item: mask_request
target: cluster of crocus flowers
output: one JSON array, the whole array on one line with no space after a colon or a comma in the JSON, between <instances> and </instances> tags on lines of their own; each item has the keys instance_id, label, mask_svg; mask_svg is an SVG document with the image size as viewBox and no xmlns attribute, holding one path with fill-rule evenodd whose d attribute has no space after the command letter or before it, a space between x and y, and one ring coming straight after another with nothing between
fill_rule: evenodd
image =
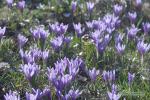
<instances>
[{"instance_id":1,"label":"cluster of crocus flowers","mask_svg":"<svg viewBox=\"0 0 150 100\"><path fill-rule=\"evenodd\" d=\"M50 82L53 82L51 83L55 86L56 90L58 96L61 97L62 91L64 88L64 87L68 86L71 82L73 80L74 80L79 71L79 67L80 67L82 63L80 59L78 58L69 60L68 58L64 58L64 59L59 60L61 61L57 61L54 65L56 66L50 69L51 68L48 68L48 72L47 75Z\"/></svg>"},{"instance_id":2,"label":"cluster of crocus flowers","mask_svg":"<svg viewBox=\"0 0 150 100\"><path fill-rule=\"evenodd\" d=\"M25 7L25 0L19 0L17 3L17 7L22 13ZM6 2L9 8L11 8L14 2L14 0L6 0Z\"/></svg>"},{"instance_id":3,"label":"cluster of crocus flowers","mask_svg":"<svg viewBox=\"0 0 150 100\"><path fill-rule=\"evenodd\" d=\"M4 95L5 100L20 100L20 95L16 92L10 90L8 94L7 92L6 95Z\"/></svg>"},{"instance_id":4,"label":"cluster of crocus flowers","mask_svg":"<svg viewBox=\"0 0 150 100\"><path fill-rule=\"evenodd\" d=\"M30 93L26 92L26 100L42 100L40 99L45 100L52 100L51 93L50 89L47 87L46 86L42 92L40 89L34 90L36 89L32 89L33 91L33 93Z\"/></svg>"}]
</instances>

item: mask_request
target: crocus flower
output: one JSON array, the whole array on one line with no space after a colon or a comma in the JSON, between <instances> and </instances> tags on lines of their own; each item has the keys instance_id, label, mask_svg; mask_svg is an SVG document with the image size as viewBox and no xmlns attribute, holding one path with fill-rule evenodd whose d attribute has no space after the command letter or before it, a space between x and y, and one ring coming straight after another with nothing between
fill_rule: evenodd
<instances>
[{"instance_id":1,"label":"crocus flower","mask_svg":"<svg viewBox=\"0 0 150 100\"><path fill-rule=\"evenodd\" d=\"M99 73L99 70L96 70L94 67L91 71L90 69L88 73L89 75L91 80L94 81L95 81Z\"/></svg>"},{"instance_id":2,"label":"crocus flower","mask_svg":"<svg viewBox=\"0 0 150 100\"><path fill-rule=\"evenodd\" d=\"M6 27L1 28L0 26L0 38L3 38L1 37L5 34L6 28Z\"/></svg>"},{"instance_id":3,"label":"crocus flower","mask_svg":"<svg viewBox=\"0 0 150 100\"><path fill-rule=\"evenodd\" d=\"M38 100L39 93L38 95L38 93L34 94L26 92L26 100Z\"/></svg>"},{"instance_id":4,"label":"crocus flower","mask_svg":"<svg viewBox=\"0 0 150 100\"><path fill-rule=\"evenodd\" d=\"M44 26L40 25L42 26L37 26L33 29L31 28L30 30L32 34L33 38L37 39L41 39L43 41L47 40L46 39L49 35L48 31L44 29Z\"/></svg>"},{"instance_id":5,"label":"crocus flower","mask_svg":"<svg viewBox=\"0 0 150 100\"><path fill-rule=\"evenodd\" d=\"M42 96L41 94L42 98L48 98L45 100L52 100L51 93L50 89L46 87L45 87L43 91L42 92Z\"/></svg>"},{"instance_id":6,"label":"crocus flower","mask_svg":"<svg viewBox=\"0 0 150 100\"><path fill-rule=\"evenodd\" d=\"M24 36L20 34L18 36L18 40L19 48L22 48L28 40L29 39Z\"/></svg>"},{"instance_id":7,"label":"crocus flower","mask_svg":"<svg viewBox=\"0 0 150 100\"><path fill-rule=\"evenodd\" d=\"M21 65L21 68L26 78L31 82L32 81L32 77L33 78L38 75L38 74L40 70L38 65L34 64L23 64L25 65Z\"/></svg>"},{"instance_id":8,"label":"crocus flower","mask_svg":"<svg viewBox=\"0 0 150 100\"><path fill-rule=\"evenodd\" d=\"M75 100L82 94L82 90L81 93L78 89L76 90L71 90L68 92L69 93L65 95L65 98L68 100Z\"/></svg>"},{"instance_id":9,"label":"crocus flower","mask_svg":"<svg viewBox=\"0 0 150 100\"><path fill-rule=\"evenodd\" d=\"M109 96L109 100L119 100L119 99L121 96L122 95L110 92L107 92L108 96Z\"/></svg>"},{"instance_id":10,"label":"crocus flower","mask_svg":"<svg viewBox=\"0 0 150 100\"><path fill-rule=\"evenodd\" d=\"M25 1L24 0L20 0L18 3L18 9L19 7L20 11L24 11L23 10L25 7Z\"/></svg>"},{"instance_id":11,"label":"crocus flower","mask_svg":"<svg viewBox=\"0 0 150 100\"><path fill-rule=\"evenodd\" d=\"M115 5L114 5L113 9L116 16L119 16L121 13L123 9L123 6L118 4L117 4Z\"/></svg>"},{"instance_id":12,"label":"crocus flower","mask_svg":"<svg viewBox=\"0 0 150 100\"><path fill-rule=\"evenodd\" d=\"M81 37L84 30L80 27L82 27L80 23L76 24L73 24L75 31L76 32L78 37Z\"/></svg>"},{"instance_id":13,"label":"crocus flower","mask_svg":"<svg viewBox=\"0 0 150 100\"><path fill-rule=\"evenodd\" d=\"M125 49L125 45L122 44L121 46L121 43L119 43L115 45L115 47L117 51L117 52L120 56L124 51Z\"/></svg>"},{"instance_id":14,"label":"crocus flower","mask_svg":"<svg viewBox=\"0 0 150 100\"><path fill-rule=\"evenodd\" d=\"M134 80L135 74L132 74L128 72L128 83L130 86L133 80Z\"/></svg>"},{"instance_id":15,"label":"crocus flower","mask_svg":"<svg viewBox=\"0 0 150 100\"><path fill-rule=\"evenodd\" d=\"M7 92L6 95L4 95L5 100L20 100L20 95L16 92L10 90L8 94Z\"/></svg>"},{"instance_id":16,"label":"crocus flower","mask_svg":"<svg viewBox=\"0 0 150 100\"><path fill-rule=\"evenodd\" d=\"M115 44L122 43L124 36L123 34L117 34L115 37Z\"/></svg>"},{"instance_id":17,"label":"crocus flower","mask_svg":"<svg viewBox=\"0 0 150 100\"><path fill-rule=\"evenodd\" d=\"M72 1L71 4L71 8L74 13L76 11L77 3L76 1Z\"/></svg>"},{"instance_id":18,"label":"crocus flower","mask_svg":"<svg viewBox=\"0 0 150 100\"><path fill-rule=\"evenodd\" d=\"M142 0L135 0L135 6L139 8L141 8L142 4Z\"/></svg>"},{"instance_id":19,"label":"crocus flower","mask_svg":"<svg viewBox=\"0 0 150 100\"><path fill-rule=\"evenodd\" d=\"M49 55L49 50L43 50L45 51L41 52L42 59L45 61L46 61Z\"/></svg>"},{"instance_id":20,"label":"crocus flower","mask_svg":"<svg viewBox=\"0 0 150 100\"><path fill-rule=\"evenodd\" d=\"M61 36L65 34L68 28L68 25L64 25L62 22L61 24L57 22L53 24L49 24L50 30L56 33L57 36L60 36L61 34Z\"/></svg>"},{"instance_id":21,"label":"crocus flower","mask_svg":"<svg viewBox=\"0 0 150 100\"><path fill-rule=\"evenodd\" d=\"M137 13L135 12L131 13L133 12L128 12L128 17L129 19L132 24L135 23L137 17Z\"/></svg>"},{"instance_id":22,"label":"crocus flower","mask_svg":"<svg viewBox=\"0 0 150 100\"><path fill-rule=\"evenodd\" d=\"M150 23L146 22L148 23L144 23L142 24L143 26L144 33L147 34L150 32Z\"/></svg>"},{"instance_id":23,"label":"crocus flower","mask_svg":"<svg viewBox=\"0 0 150 100\"><path fill-rule=\"evenodd\" d=\"M61 47L63 43L63 37L61 36L59 36L50 41L50 43L54 49L54 50L58 51Z\"/></svg>"},{"instance_id":24,"label":"crocus flower","mask_svg":"<svg viewBox=\"0 0 150 100\"><path fill-rule=\"evenodd\" d=\"M14 1L15 0L6 0L8 7L11 8Z\"/></svg>"},{"instance_id":25,"label":"crocus flower","mask_svg":"<svg viewBox=\"0 0 150 100\"><path fill-rule=\"evenodd\" d=\"M103 76L103 79L106 81L110 82L115 81L115 70L111 71L103 71L103 75L102 73Z\"/></svg>"},{"instance_id":26,"label":"crocus flower","mask_svg":"<svg viewBox=\"0 0 150 100\"><path fill-rule=\"evenodd\" d=\"M149 51L150 47L150 44L148 44L144 43L143 39L141 42L140 40L137 44L137 49L140 54L140 55L144 55L145 53Z\"/></svg>"},{"instance_id":27,"label":"crocus flower","mask_svg":"<svg viewBox=\"0 0 150 100\"><path fill-rule=\"evenodd\" d=\"M88 2L86 3L88 12L91 13L94 7L94 3L90 2Z\"/></svg>"},{"instance_id":28,"label":"crocus flower","mask_svg":"<svg viewBox=\"0 0 150 100\"><path fill-rule=\"evenodd\" d=\"M131 39L135 38L135 37L138 31L139 33L140 29L136 28L135 25L133 25L129 28L127 28L127 34L129 39Z\"/></svg>"}]
</instances>

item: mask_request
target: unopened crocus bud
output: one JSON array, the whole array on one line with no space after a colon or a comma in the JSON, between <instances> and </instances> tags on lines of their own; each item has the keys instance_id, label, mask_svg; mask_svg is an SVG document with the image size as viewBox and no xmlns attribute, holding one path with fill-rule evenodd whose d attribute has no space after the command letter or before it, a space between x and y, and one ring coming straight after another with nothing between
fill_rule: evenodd
<instances>
[{"instance_id":1,"label":"unopened crocus bud","mask_svg":"<svg viewBox=\"0 0 150 100\"><path fill-rule=\"evenodd\" d=\"M5 100L20 100L20 95L16 92L10 90L8 94L7 92L6 95L4 95Z\"/></svg>"}]
</instances>

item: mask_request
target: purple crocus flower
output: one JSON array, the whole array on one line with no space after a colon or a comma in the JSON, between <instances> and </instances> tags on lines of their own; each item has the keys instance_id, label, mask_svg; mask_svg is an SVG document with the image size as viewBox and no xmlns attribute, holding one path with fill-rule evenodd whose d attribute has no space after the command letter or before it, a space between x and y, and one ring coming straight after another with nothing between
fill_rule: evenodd
<instances>
[{"instance_id":1,"label":"purple crocus flower","mask_svg":"<svg viewBox=\"0 0 150 100\"><path fill-rule=\"evenodd\" d=\"M20 0L18 3L18 9L19 7L20 11L24 11L23 10L25 7L25 1L24 0Z\"/></svg>"},{"instance_id":2,"label":"purple crocus flower","mask_svg":"<svg viewBox=\"0 0 150 100\"><path fill-rule=\"evenodd\" d=\"M115 37L115 44L122 43L124 36L123 34L117 34Z\"/></svg>"},{"instance_id":3,"label":"purple crocus flower","mask_svg":"<svg viewBox=\"0 0 150 100\"><path fill-rule=\"evenodd\" d=\"M8 7L11 8L14 1L15 0L6 0Z\"/></svg>"},{"instance_id":4,"label":"purple crocus flower","mask_svg":"<svg viewBox=\"0 0 150 100\"><path fill-rule=\"evenodd\" d=\"M140 40L137 44L137 49L141 56L145 54L145 53L149 51L150 47L150 44L148 44L144 43L143 39L141 42Z\"/></svg>"},{"instance_id":5,"label":"purple crocus flower","mask_svg":"<svg viewBox=\"0 0 150 100\"><path fill-rule=\"evenodd\" d=\"M42 59L45 61L46 61L49 55L49 50L43 50L45 51L41 52Z\"/></svg>"},{"instance_id":6,"label":"purple crocus flower","mask_svg":"<svg viewBox=\"0 0 150 100\"><path fill-rule=\"evenodd\" d=\"M81 23L77 23L79 24L73 24L75 31L76 32L78 37L81 37L84 30L85 29L82 29Z\"/></svg>"},{"instance_id":7,"label":"purple crocus flower","mask_svg":"<svg viewBox=\"0 0 150 100\"><path fill-rule=\"evenodd\" d=\"M132 73L128 72L128 83L130 86L133 80L134 80L135 74L130 74Z\"/></svg>"},{"instance_id":8,"label":"purple crocus flower","mask_svg":"<svg viewBox=\"0 0 150 100\"><path fill-rule=\"evenodd\" d=\"M31 28L30 30L32 34L32 36L36 39L42 39L42 41L45 41L46 39L49 35L48 30L47 32L44 28L44 26L40 25L42 26L37 26L33 29Z\"/></svg>"},{"instance_id":9,"label":"purple crocus flower","mask_svg":"<svg viewBox=\"0 0 150 100\"><path fill-rule=\"evenodd\" d=\"M34 77L38 75L39 71L40 71L39 66L34 63L35 64L27 64L21 65L21 68L23 72L24 73L26 78L31 82L33 78Z\"/></svg>"},{"instance_id":10,"label":"purple crocus flower","mask_svg":"<svg viewBox=\"0 0 150 100\"><path fill-rule=\"evenodd\" d=\"M0 38L3 38L1 37L5 34L6 28L6 27L1 28L0 26Z\"/></svg>"},{"instance_id":11,"label":"purple crocus flower","mask_svg":"<svg viewBox=\"0 0 150 100\"><path fill-rule=\"evenodd\" d=\"M86 3L88 12L91 13L94 7L94 3L90 2L88 2Z\"/></svg>"},{"instance_id":12,"label":"purple crocus flower","mask_svg":"<svg viewBox=\"0 0 150 100\"><path fill-rule=\"evenodd\" d=\"M128 17L131 23L134 24L136 20L137 16L137 13L135 12L131 13L133 12L128 12Z\"/></svg>"},{"instance_id":13,"label":"purple crocus flower","mask_svg":"<svg viewBox=\"0 0 150 100\"><path fill-rule=\"evenodd\" d=\"M77 3L76 1L72 1L71 4L71 8L74 13L76 11Z\"/></svg>"},{"instance_id":14,"label":"purple crocus flower","mask_svg":"<svg viewBox=\"0 0 150 100\"><path fill-rule=\"evenodd\" d=\"M95 81L97 77L99 74L99 70L96 70L94 67L91 71L90 69L88 73L89 75L91 80L94 81Z\"/></svg>"},{"instance_id":15,"label":"purple crocus flower","mask_svg":"<svg viewBox=\"0 0 150 100\"><path fill-rule=\"evenodd\" d=\"M26 92L26 100L37 100L38 98L38 93L34 94L33 94Z\"/></svg>"},{"instance_id":16,"label":"purple crocus flower","mask_svg":"<svg viewBox=\"0 0 150 100\"><path fill-rule=\"evenodd\" d=\"M122 44L121 46L121 43L119 43L115 45L115 47L117 51L117 52L120 56L124 51L125 49L125 45Z\"/></svg>"},{"instance_id":17,"label":"purple crocus flower","mask_svg":"<svg viewBox=\"0 0 150 100\"><path fill-rule=\"evenodd\" d=\"M58 51L61 47L63 43L63 37L61 36L59 36L50 41L51 44L54 49L54 50Z\"/></svg>"},{"instance_id":18,"label":"purple crocus flower","mask_svg":"<svg viewBox=\"0 0 150 100\"><path fill-rule=\"evenodd\" d=\"M142 24L143 26L144 33L147 35L150 31L150 23L146 22L148 23L144 23Z\"/></svg>"},{"instance_id":19,"label":"purple crocus flower","mask_svg":"<svg viewBox=\"0 0 150 100\"><path fill-rule=\"evenodd\" d=\"M8 94L7 92L6 95L4 95L5 100L20 100L20 95L16 92L10 90Z\"/></svg>"},{"instance_id":20,"label":"purple crocus flower","mask_svg":"<svg viewBox=\"0 0 150 100\"><path fill-rule=\"evenodd\" d=\"M64 25L63 23L60 24L57 22L53 24L49 24L50 30L56 33L57 36L64 35L66 32L68 28L68 25Z\"/></svg>"},{"instance_id":21,"label":"purple crocus flower","mask_svg":"<svg viewBox=\"0 0 150 100\"><path fill-rule=\"evenodd\" d=\"M107 92L108 96L109 96L109 100L119 100L119 99L121 96L122 95L110 92Z\"/></svg>"},{"instance_id":22,"label":"purple crocus flower","mask_svg":"<svg viewBox=\"0 0 150 100\"><path fill-rule=\"evenodd\" d=\"M24 36L20 34L18 36L18 40L19 48L22 48L28 40L29 39Z\"/></svg>"},{"instance_id":23,"label":"purple crocus flower","mask_svg":"<svg viewBox=\"0 0 150 100\"><path fill-rule=\"evenodd\" d=\"M140 32L140 29L136 28L135 25L133 25L129 28L127 28L127 34L129 39L131 39L135 38L136 35L139 30Z\"/></svg>"},{"instance_id":24,"label":"purple crocus flower","mask_svg":"<svg viewBox=\"0 0 150 100\"><path fill-rule=\"evenodd\" d=\"M43 91L41 96L44 98L48 98L45 100L52 100L51 93L50 89L46 87L45 87Z\"/></svg>"},{"instance_id":25,"label":"purple crocus flower","mask_svg":"<svg viewBox=\"0 0 150 100\"><path fill-rule=\"evenodd\" d=\"M69 93L65 95L66 100L75 100L82 94L82 90L81 93L78 89L76 90L71 90L68 92Z\"/></svg>"},{"instance_id":26,"label":"purple crocus flower","mask_svg":"<svg viewBox=\"0 0 150 100\"><path fill-rule=\"evenodd\" d=\"M123 9L123 6L118 4L117 4L115 5L114 5L113 9L116 16L119 16L121 13Z\"/></svg>"},{"instance_id":27,"label":"purple crocus flower","mask_svg":"<svg viewBox=\"0 0 150 100\"><path fill-rule=\"evenodd\" d=\"M142 4L142 0L135 0L135 6L139 8L141 8Z\"/></svg>"},{"instance_id":28,"label":"purple crocus flower","mask_svg":"<svg viewBox=\"0 0 150 100\"><path fill-rule=\"evenodd\" d=\"M111 71L103 71L103 75L102 73L103 77L103 78L107 83L107 81L111 83L113 81L115 81L115 70Z\"/></svg>"}]
</instances>

